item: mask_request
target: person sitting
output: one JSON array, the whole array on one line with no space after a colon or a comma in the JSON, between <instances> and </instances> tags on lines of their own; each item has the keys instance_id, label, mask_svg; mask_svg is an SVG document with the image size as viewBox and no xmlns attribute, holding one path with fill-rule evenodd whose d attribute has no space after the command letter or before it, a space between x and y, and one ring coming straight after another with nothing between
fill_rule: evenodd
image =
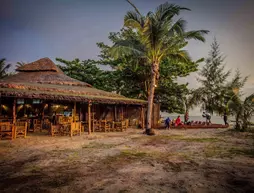
<instances>
[{"instance_id":1,"label":"person sitting","mask_svg":"<svg viewBox=\"0 0 254 193\"><path fill-rule=\"evenodd\" d=\"M175 126L175 121L177 120L173 119L171 122L171 126L175 127L173 126Z\"/></svg>"},{"instance_id":2,"label":"person sitting","mask_svg":"<svg viewBox=\"0 0 254 193\"><path fill-rule=\"evenodd\" d=\"M178 116L175 122L175 126L177 126L181 125L181 121L180 116Z\"/></svg>"},{"instance_id":3,"label":"person sitting","mask_svg":"<svg viewBox=\"0 0 254 193\"><path fill-rule=\"evenodd\" d=\"M158 124L162 123L163 121L162 117L160 115L160 119L158 120Z\"/></svg>"}]
</instances>

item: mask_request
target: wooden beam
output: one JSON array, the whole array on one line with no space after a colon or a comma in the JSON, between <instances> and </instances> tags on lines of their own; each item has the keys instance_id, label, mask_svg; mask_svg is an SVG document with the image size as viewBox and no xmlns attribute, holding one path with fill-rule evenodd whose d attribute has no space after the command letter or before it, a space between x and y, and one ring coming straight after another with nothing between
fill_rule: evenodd
<instances>
[{"instance_id":1,"label":"wooden beam","mask_svg":"<svg viewBox=\"0 0 254 193\"><path fill-rule=\"evenodd\" d=\"M122 106L121 104L121 121L125 120L124 119L123 104Z\"/></svg>"},{"instance_id":2,"label":"wooden beam","mask_svg":"<svg viewBox=\"0 0 254 193\"><path fill-rule=\"evenodd\" d=\"M144 112L144 108L142 105L141 110L141 118L142 126L141 124L143 130L145 127L145 123Z\"/></svg>"},{"instance_id":3,"label":"wooden beam","mask_svg":"<svg viewBox=\"0 0 254 193\"><path fill-rule=\"evenodd\" d=\"M88 134L91 134L91 105L92 105L90 101L89 100L88 107Z\"/></svg>"},{"instance_id":4,"label":"wooden beam","mask_svg":"<svg viewBox=\"0 0 254 193\"><path fill-rule=\"evenodd\" d=\"M117 121L117 106L115 104L114 109L114 121Z\"/></svg>"},{"instance_id":5,"label":"wooden beam","mask_svg":"<svg viewBox=\"0 0 254 193\"><path fill-rule=\"evenodd\" d=\"M16 122L16 99L14 99L13 106L13 124L17 123Z\"/></svg>"},{"instance_id":6,"label":"wooden beam","mask_svg":"<svg viewBox=\"0 0 254 193\"><path fill-rule=\"evenodd\" d=\"M73 122L77 121L75 120L76 116L76 102L74 102L73 116Z\"/></svg>"}]
</instances>

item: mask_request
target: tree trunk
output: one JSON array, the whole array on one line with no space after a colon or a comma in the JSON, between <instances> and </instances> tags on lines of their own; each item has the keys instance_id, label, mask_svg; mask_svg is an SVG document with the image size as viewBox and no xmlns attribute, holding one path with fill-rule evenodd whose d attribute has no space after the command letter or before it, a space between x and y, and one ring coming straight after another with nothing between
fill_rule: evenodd
<instances>
[{"instance_id":1,"label":"tree trunk","mask_svg":"<svg viewBox=\"0 0 254 193\"><path fill-rule=\"evenodd\" d=\"M185 111L184 120L185 125L188 121L189 119L189 112L187 108Z\"/></svg>"},{"instance_id":2,"label":"tree trunk","mask_svg":"<svg viewBox=\"0 0 254 193\"><path fill-rule=\"evenodd\" d=\"M159 73L158 70L159 64L157 63L153 63L152 66L152 68L150 88L148 100L147 115L147 117L146 132L149 136L151 134L152 120L153 105L154 95L156 85L156 81L157 81L159 77Z\"/></svg>"}]
</instances>

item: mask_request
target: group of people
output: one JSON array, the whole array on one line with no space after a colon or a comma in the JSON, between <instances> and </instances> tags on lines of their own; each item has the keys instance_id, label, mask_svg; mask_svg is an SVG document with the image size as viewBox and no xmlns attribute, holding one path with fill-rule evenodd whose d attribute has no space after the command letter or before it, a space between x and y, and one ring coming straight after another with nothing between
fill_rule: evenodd
<instances>
[{"instance_id":1,"label":"group of people","mask_svg":"<svg viewBox=\"0 0 254 193\"><path fill-rule=\"evenodd\" d=\"M166 128L169 129L170 127L170 125L175 126L183 125L184 124L181 120L180 116L178 116L177 119L175 119L171 120L168 116L167 119L165 121Z\"/></svg>"},{"instance_id":2,"label":"group of people","mask_svg":"<svg viewBox=\"0 0 254 193\"><path fill-rule=\"evenodd\" d=\"M211 114L207 112L203 112L202 117L206 119L206 121L204 122L198 121L196 122L187 120L190 119L185 117L185 121L183 123L181 120L180 115L175 119L172 120L168 117L166 118L165 123L166 129L169 129L171 125L172 126L175 127L186 124L186 125L201 124L199 125L203 124L208 125L206 124L211 124ZM228 120L227 115L228 114L224 113L223 118L225 125L228 125Z\"/></svg>"}]
</instances>

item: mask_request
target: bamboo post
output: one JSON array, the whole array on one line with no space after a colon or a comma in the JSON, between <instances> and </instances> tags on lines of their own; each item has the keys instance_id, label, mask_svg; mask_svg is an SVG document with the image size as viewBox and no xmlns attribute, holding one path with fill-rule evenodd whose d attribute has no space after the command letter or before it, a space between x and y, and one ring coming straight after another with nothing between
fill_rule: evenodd
<instances>
[{"instance_id":1,"label":"bamboo post","mask_svg":"<svg viewBox=\"0 0 254 193\"><path fill-rule=\"evenodd\" d=\"M16 122L16 99L14 99L13 106L13 124L17 123Z\"/></svg>"},{"instance_id":2,"label":"bamboo post","mask_svg":"<svg viewBox=\"0 0 254 193\"><path fill-rule=\"evenodd\" d=\"M13 124L12 128L13 126L12 133L12 138L14 138L15 140L16 136L16 128L15 130L16 126L15 128L16 120L16 99L14 99L13 106Z\"/></svg>"},{"instance_id":3,"label":"bamboo post","mask_svg":"<svg viewBox=\"0 0 254 193\"><path fill-rule=\"evenodd\" d=\"M114 109L114 121L117 121L117 108L115 104Z\"/></svg>"},{"instance_id":4,"label":"bamboo post","mask_svg":"<svg viewBox=\"0 0 254 193\"><path fill-rule=\"evenodd\" d=\"M123 106L121 106L121 121L125 120L124 119L124 117Z\"/></svg>"},{"instance_id":5,"label":"bamboo post","mask_svg":"<svg viewBox=\"0 0 254 193\"><path fill-rule=\"evenodd\" d=\"M76 102L74 102L73 116L73 122L77 121L75 120L76 116Z\"/></svg>"},{"instance_id":6,"label":"bamboo post","mask_svg":"<svg viewBox=\"0 0 254 193\"><path fill-rule=\"evenodd\" d=\"M141 119L142 125L142 129L144 129L145 125L144 112L144 107L142 105L141 110Z\"/></svg>"},{"instance_id":7,"label":"bamboo post","mask_svg":"<svg viewBox=\"0 0 254 193\"><path fill-rule=\"evenodd\" d=\"M89 100L88 107L88 134L91 134L91 105L92 105L90 101Z\"/></svg>"},{"instance_id":8,"label":"bamboo post","mask_svg":"<svg viewBox=\"0 0 254 193\"><path fill-rule=\"evenodd\" d=\"M0 97L0 115L2 115L2 101Z\"/></svg>"}]
</instances>

